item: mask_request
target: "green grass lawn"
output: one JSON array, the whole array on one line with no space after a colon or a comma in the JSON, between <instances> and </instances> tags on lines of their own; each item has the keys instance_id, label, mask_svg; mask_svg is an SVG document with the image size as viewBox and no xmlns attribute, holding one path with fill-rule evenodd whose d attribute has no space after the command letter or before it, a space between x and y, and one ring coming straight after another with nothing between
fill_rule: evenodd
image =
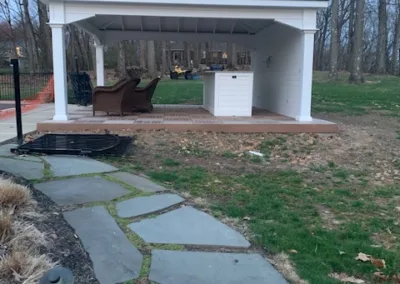
<instances>
[{"instance_id":1,"label":"green grass lawn","mask_svg":"<svg viewBox=\"0 0 400 284\"><path fill-rule=\"evenodd\" d=\"M393 278L400 273L400 183L400 160L398 138L393 130L388 130L384 138L382 133L375 137L373 132L366 134L366 146L350 148L354 133L329 137L305 134L294 135L258 134L188 133L173 133L163 132L137 133L136 150L123 159L105 159L126 172L144 173L154 180L178 191L199 207L209 209L214 216L223 220L234 220L233 224L239 228L246 226L255 247L263 250L272 258L280 252L287 253L300 278L312 284L332 284L341 282L329 276L335 273L362 279L369 283L381 283L373 274L380 272L393 280L382 283L397 283ZM333 83L328 81L326 73L315 73L312 108L314 113L337 113L345 115L356 115L359 119L371 113L398 117L400 102L400 77L366 76L366 83L360 86L347 84L347 74L341 74L341 81ZM154 96L154 102L162 104L202 104L202 81L161 81ZM386 261L386 268L380 268L369 262L362 262L354 259L361 252ZM264 158L248 156L248 148L264 153ZM387 182L396 174L399 178ZM301 282L291 279L294 284Z\"/></svg>"},{"instance_id":2,"label":"green grass lawn","mask_svg":"<svg viewBox=\"0 0 400 284\"><path fill-rule=\"evenodd\" d=\"M207 207L217 218L233 220L236 225L246 224L250 233L251 240L254 245L273 255L283 252L287 253L294 264L299 276L313 284L332 284L340 282L330 277L330 273L341 273L368 281L365 283L377 283L373 273L379 271L373 264L354 260L358 253L363 252L377 259L384 259L387 267L379 270L385 275L390 277L400 272L400 247L397 239L400 235L399 217L400 195L400 187L398 183L378 186L373 183L373 175L364 165L354 168L327 160L320 160L315 165L312 158L310 163L300 167L291 162L294 157L317 157L326 155L325 148L331 140L317 137L313 135L237 134L175 133L154 132L149 134L137 134L136 150L123 159L105 159L126 172L144 173L154 180L178 191L201 208ZM240 146L257 145L253 148L265 154L265 158L251 157Z\"/></svg>"},{"instance_id":3,"label":"green grass lawn","mask_svg":"<svg viewBox=\"0 0 400 284\"><path fill-rule=\"evenodd\" d=\"M314 74L312 113L342 113L352 115L366 114L369 110L375 110L379 111L384 110L386 115L400 116L400 77L388 76L365 76L366 83L361 85L354 85L347 82L347 74L341 74L340 82L329 82L327 73L322 72L318 72ZM202 81L170 80L160 82L154 95L154 103L161 104L202 104Z\"/></svg>"}]
</instances>

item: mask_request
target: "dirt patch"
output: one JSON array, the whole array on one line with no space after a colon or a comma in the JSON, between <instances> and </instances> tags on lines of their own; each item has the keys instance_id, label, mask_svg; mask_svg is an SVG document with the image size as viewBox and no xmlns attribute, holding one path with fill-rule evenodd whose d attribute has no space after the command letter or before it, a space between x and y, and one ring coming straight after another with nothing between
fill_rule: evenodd
<instances>
[{"instance_id":1,"label":"dirt patch","mask_svg":"<svg viewBox=\"0 0 400 284\"><path fill-rule=\"evenodd\" d=\"M72 270L76 283L98 284L99 282L95 279L90 259L80 242L76 237L73 230L64 219L60 210L56 204L54 203L46 196L32 187L25 179L17 178L7 173L0 171L0 175L6 178L10 178L16 183L28 186L32 193L32 198L38 202L37 211L44 217L33 221L33 223L38 230L46 235L49 245L40 247L39 253L48 256L52 261L57 262L61 265Z\"/></svg>"}]
</instances>

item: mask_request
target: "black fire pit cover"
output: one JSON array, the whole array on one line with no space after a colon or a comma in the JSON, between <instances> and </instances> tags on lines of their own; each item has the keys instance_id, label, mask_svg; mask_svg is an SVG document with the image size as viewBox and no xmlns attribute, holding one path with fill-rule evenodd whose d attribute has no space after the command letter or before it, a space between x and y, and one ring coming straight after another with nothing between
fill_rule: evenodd
<instances>
[{"instance_id":1,"label":"black fire pit cover","mask_svg":"<svg viewBox=\"0 0 400 284\"><path fill-rule=\"evenodd\" d=\"M103 134L46 134L32 141L18 147L15 151L21 154L36 153L41 153L50 155L53 154L82 155L99 155L120 154L116 152L126 152L120 147L127 149L132 141L132 137L121 137L117 135Z\"/></svg>"}]
</instances>

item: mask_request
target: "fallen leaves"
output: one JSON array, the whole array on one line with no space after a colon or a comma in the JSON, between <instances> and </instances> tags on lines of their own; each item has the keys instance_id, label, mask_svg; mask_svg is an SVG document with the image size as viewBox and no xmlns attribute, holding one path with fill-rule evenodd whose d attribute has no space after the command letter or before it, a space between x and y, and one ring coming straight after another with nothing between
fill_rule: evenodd
<instances>
[{"instance_id":1,"label":"fallen leaves","mask_svg":"<svg viewBox=\"0 0 400 284\"><path fill-rule=\"evenodd\" d=\"M361 279L356 278L352 276L348 276L347 274L343 273L331 273L329 276L344 283L352 283L361 284L365 283L365 281Z\"/></svg>"},{"instance_id":2,"label":"fallen leaves","mask_svg":"<svg viewBox=\"0 0 400 284\"><path fill-rule=\"evenodd\" d=\"M385 275L381 272L378 271L378 272L373 273L374 276L380 280L385 281L391 281L391 283L400 283L400 274L394 275L390 277L390 276Z\"/></svg>"},{"instance_id":3,"label":"fallen leaves","mask_svg":"<svg viewBox=\"0 0 400 284\"><path fill-rule=\"evenodd\" d=\"M365 262L370 261L371 259L371 255L368 255L364 253L360 252L355 259L355 260L359 260Z\"/></svg>"},{"instance_id":4,"label":"fallen leaves","mask_svg":"<svg viewBox=\"0 0 400 284\"><path fill-rule=\"evenodd\" d=\"M370 262L377 268L386 268L386 265L385 260L381 259L377 259L371 256L361 252L359 253L358 254L356 258L355 256L355 260L359 260L365 262Z\"/></svg>"},{"instance_id":5,"label":"fallen leaves","mask_svg":"<svg viewBox=\"0 0 400 284\"><path fill-rule=\"evenodd\" d=\"M386 265L385 260L381 259L376 259L372 257L371 258L371 262L375 267L380 268L386 268Z\"/></svg>"}]
</instances>

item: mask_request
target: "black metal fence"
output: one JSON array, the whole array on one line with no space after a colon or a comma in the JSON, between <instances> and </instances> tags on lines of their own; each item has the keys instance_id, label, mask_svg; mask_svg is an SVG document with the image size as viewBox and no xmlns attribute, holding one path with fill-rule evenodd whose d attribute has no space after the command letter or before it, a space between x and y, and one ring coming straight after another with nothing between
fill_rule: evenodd
<instances>
[{"instance_id":1,"label":"black metal fence","mask_svg":"<svg viewBox=\"0 0 400 284\"><path fill-rule=\"evenodd\" d=\"M49 72L28 73L20 72L21 99L24 100L35 99L36 95L47 85L53 74ZM4 72L0 74L0 100L14 100L14 84L13 73Z\"/></svg>"}]
</instances>

